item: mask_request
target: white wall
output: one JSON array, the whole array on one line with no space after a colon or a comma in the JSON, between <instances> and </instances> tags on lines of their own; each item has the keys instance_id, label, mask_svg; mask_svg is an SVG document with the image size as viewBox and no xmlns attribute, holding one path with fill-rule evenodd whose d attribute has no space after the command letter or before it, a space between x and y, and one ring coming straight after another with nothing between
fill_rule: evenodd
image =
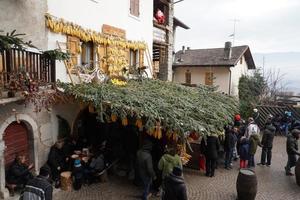
<instances>
[{"instance_id":1,"label":"white wall","mask_svg":"<svg viewBox=\"0 0 300 200\"><path fill-rule=\"evenodd\" d=\"M47 47L46 36L45 19L44 15L47 10L47 2L44 0L0 0L0 29L6 32L10 32L16 29L16 33L23 33L27 35L22 36L26 42L27 41L31 40L33 45L40 49L46 49Z\"/></svg>"},{"instance_id":2,"label":"white wall","mask_svg":"<svg viewBox=\"0 0 300 200\"><path fill-rule=\"evenodd\" d=\"M140 0L140 16L137 17L130 15L130 0L97 0L98 4L90 0L48 0L48 13L56 17L65 19L65 20L79 25L85 28L100 32L102 31L102 25L106 24L126 30L126 40L143 41L148 44L150 55L152 57L153 25L153 1L147 0ZM57 34L48 31L48 49L52 49L57 48L55 41L66 42L66 38L65 35ZM57 64L57 69L59 73L57 78L63 81L67 81L70 79L64 75L66 75L63 63ZM144 61L146 66L149 66L145 57Z\"/></svg>"},{"instance_id":3,"label":"white wall","mask_svg":"<svg viewBox=\"0 0 300 200\"><path fill-rule=\"evenodd\" d=\"M241 65L240 60L235 67L232 67L230 68L231 72L231 95L236 96L238 96L238 86L240 77L244 74L247 74L248 70L248 66L245 60L245 58L246 57L242 56L242 63Z\"/></svg>"},{"instance_id":4,"label":"white wall","mask_svg":"<svg viewBox=\"0 0 300 200\"><path fill-rule=\"evenodd\" d=\"M227 93L229 92L229 68L227 67L179 67L174 69L174 82L179 83L185 83L185 74L188 69L191 73L191 84L205 84L205 73L208 72L213 72L214 78L215 78L213 83L215 86L219 86L219 91Z\"/></svg>"}]
</instances>

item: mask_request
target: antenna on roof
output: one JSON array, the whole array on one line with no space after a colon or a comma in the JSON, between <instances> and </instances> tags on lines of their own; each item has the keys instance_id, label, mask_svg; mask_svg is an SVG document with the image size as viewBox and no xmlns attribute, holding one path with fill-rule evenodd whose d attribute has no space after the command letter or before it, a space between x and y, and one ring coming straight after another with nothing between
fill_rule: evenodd
<instances>
[{"instance_id":1,"label":"antenna on roof","mask_svg":"<svg viewBox=\"0 0 300 200\"><path fill-rule=\"evenodd\" d=\"M234 24L233 29L233 34L232 34L228 37L232 37L232 48L234 46L236 34L236 23L241 21L235 18L231 20L231 22L232 20Z\"/></svg>"}]
</instances>

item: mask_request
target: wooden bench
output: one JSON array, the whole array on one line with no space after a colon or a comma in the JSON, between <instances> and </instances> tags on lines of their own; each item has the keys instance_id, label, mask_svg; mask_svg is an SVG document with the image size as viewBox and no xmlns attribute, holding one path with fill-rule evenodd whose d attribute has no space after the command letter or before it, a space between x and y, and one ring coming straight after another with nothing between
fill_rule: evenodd
<instances>
[{"instance_id":1,"label":"wooden bench","mask_svg":"<svg viewBox=\"0 0 300 200\"><path fill-rule=\"evenodd\" d=\"M95 174L95 177L99 177L100 181L102 182L106 182L108 181L108 177L107 173L110 168L117 164L119 160L116 160L112 162L112 163L105 167L105 169L100 172L99 172Z\"/></svg>"}]
</instances>

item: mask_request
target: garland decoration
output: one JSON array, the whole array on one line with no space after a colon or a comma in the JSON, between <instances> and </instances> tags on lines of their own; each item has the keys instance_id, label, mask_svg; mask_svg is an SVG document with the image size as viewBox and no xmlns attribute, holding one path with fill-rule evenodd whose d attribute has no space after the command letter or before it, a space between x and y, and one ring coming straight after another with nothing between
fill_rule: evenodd
<instances>
[{"instance_id":1,"label":"garland decoration","mask_svg":"<svg viewBox=\"0 0 300 200\"><path fill-rule=\"evenodd\" d=\"M84 28L71 22L68 22L63 19L59 19L53 16L48 13L45 14L46 21L46 25L52 32L57 33L61 33L73 36L78 38L85 42L87 42L91 41L94 43L101 44L107 46L113 45L118 47L136 50L140 49L141 50L145 50L146 48L146 43L142 42L125 40L125 39L117 37L113 37L101 34L101 33L88 29L84 29Z\"/></svg>"},{"instance_id":2,"label":"garland decoration","mask_svg":"<svg viewBox=\"0 0 300 200\"><path fill-rule=\"evenodd\" d=\"M74 86L67 83L58 83L58 86L62 88L65 94L69 96L74 97L77 101L94 105L98 114L99 118L108 119L114 122L118 121L125 126L129 124L136 125L140 130L144 130L149 134L159 139L165 136L177 141L179 138L183 138L186 132L193 131L203 135L214 134L219 134L225 124L231 122L232 117L238 110L238 101L233 97L227 96L213 90L209 87L201 85L193 88L169 82L165 82L158 80L146 79L141 82L132 79L122 86L111 82L104 84L82 84Z\"/></svg>"}]
</instances>

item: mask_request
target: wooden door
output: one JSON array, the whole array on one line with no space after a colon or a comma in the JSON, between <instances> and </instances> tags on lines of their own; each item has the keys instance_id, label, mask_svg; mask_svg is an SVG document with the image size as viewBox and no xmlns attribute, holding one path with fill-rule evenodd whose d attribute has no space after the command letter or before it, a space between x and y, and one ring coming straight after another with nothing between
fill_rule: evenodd
<instances>
[{"instance_id":1,"label":"wooden door","mask_svg":"<svg viewBox=\"0 0 300 200\"><path fill-rule=\"evenodd\" d=\"M69 52L74 66L78 65L78 50L80 43L80 42L79 38L71 36L68 36L67 39L67 47Z\"/></svg>"},{"instance_id":2,"label":"wooden door","mask_svg":"<svg viewBox=\"0 0 300 200\"><path fill-rule=\"evenodd\" d=\"M3 140L4 140L6 148L4 153L5 157L5 165L6 167L10 165L14 160L16 156L16 155L21 154L25 155L28 159L29 157L29 141L28 132L27 128L25 124L21 122L22 123L13 122L5 129L4 134Z\"/></svg>"}]
</instances>

